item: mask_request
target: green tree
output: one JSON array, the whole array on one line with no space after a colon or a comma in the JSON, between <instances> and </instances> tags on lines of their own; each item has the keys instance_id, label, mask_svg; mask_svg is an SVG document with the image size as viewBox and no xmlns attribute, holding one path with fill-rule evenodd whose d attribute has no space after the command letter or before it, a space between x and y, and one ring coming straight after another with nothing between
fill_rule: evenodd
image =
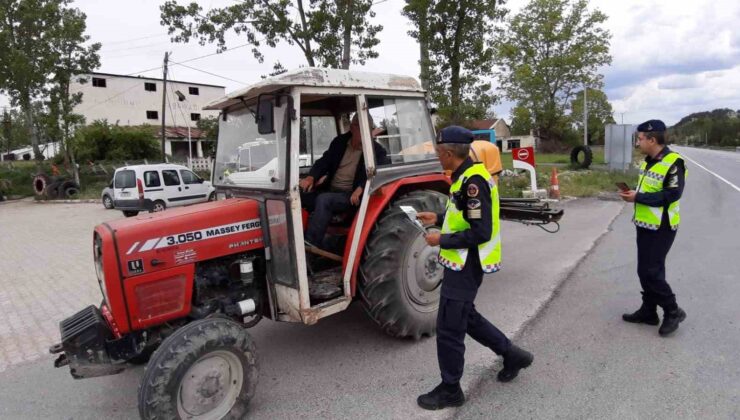
<instances>
[{"instance_id":1,"label":"green tree","mask_svg":"<svg viewBox=\"0 0 740 420\"><path fill-rule=\"evenodd\" d=\"M587 138L589 144L604 144L605 124L615 124L612 107L604 91L588 88L587 95L588 115L587 113L588 133ZM583 133L583 103L584 99L582 91L575 93L570 105L571 113L571 118L576 129Z\"/></svg>"},{"instance_id":2,"label":"green tree","mask_svg":"<svg viewBox=\"0 0 740 420\"><path fill-rule=\"evenodd\" d=\"M534 126L532 119L532 115L529 109L525 106L517 105L511 110L512 118L511 131L512 135L525 135L530 133Z\"/></svg>"},{"instance_id":3,"label":"green tree","mask_svg":"<svg viewBox=\"0 0 740 420\"><path fill-rule=\"evenodd\" d=\"M407 0L404 13L412 22L415 28L408 34L419 41L420 51L421 80L424 87L428 89L432 100L437 106L441 120L445 123L461 123L467 119L483 119L497 99L491 89L491 84L488 78L493 74L494 58L494 49L492 45L492 29L495 23L505 15L506 10L501 7L504 1L488 0L479 1L469 0L454 1L450 0Z\"/></svg>"},{"instance_id":4,"label":"green tree","mask_svg":"<svg viewBox=\"0 0 740 420\"><path fill-rule=\"evenodd\" d=\"M216 117L206 117L197 121L196 125L198 129L202 130L203 136L202 140L207 140L202 143L204 156L210 156L215 154L218 137L219 127L219 119Z\"/></svg>"},{"instance_id":5,"label":"green tree","mask_svg":"<svg viewBox=\"0 0 740 420\"><path fill-rule=\"evenodd\" d=\"M603 76L598 73L599 67L610 64L609 43L611 35L602 25L608 17L598 10L588 11L586 0L532 0L523 10L506 21L506 25L499 30L496 55L500 70L497 74L501 87L509 99L530 110L535 130L543 140L560 140L568 125L566 112L574 93L585 85L599 89L603 87Z\"/></svg>"},{"instance_id":6,"label":"green tree","mask_svg":"<svg viewBox=\"0 0 740 420\"><path fill-rule=\"evenodd\" d=\"M71 144L80 161L113 160L117 161L151 159L157 159L160 155L160 148L156 135L157 131L155 127L147 125L141 126L125 126L111 125L104 121L96 121L75 131L75 141Z\"/></svg>"},{"instance_id":7,"label":"green tree","mask_svg":"<svg viewBox=\"0 0 740 420\"><path fill-rule=\"evenodd\" d=\"M349 69L351 63L364 65L366 60L377 57L379 53L374 49L379 43L377 33L382 30L382 25L372 25L369 20L376 15L371 9L373 0L294 0L241 0L232 5L205 11L195 2L183 6L175 0L168 0L160 7L162 25L167 27L175 42L188 42L196 39L201 45L216 43L220 52L226 49L226 34L233 30L237 35L244 35L251 45L254 57L263 63L264 56L260 49L263 44L273 48L281 41L299 47L309 66Z\"/></svg>"},{"instance_id":8,"label":"green tree","mask_svg":"<svg viewBox=\"0 0 740 420\"><path fill-rule=\"evenodd\" d=\"M19 106L24 114L30 141L37 159L43 158L39 146L40 134L36 123L33 103L47 94L50 86L54 86L54 80L64 59L63 53L73 53L80 43L87 40L81 34L84 30L84 15L76 9L68 7L70 0L0 0L0 79L0 91L9 95L12 104Z\"/></svg>"}]
</instances>

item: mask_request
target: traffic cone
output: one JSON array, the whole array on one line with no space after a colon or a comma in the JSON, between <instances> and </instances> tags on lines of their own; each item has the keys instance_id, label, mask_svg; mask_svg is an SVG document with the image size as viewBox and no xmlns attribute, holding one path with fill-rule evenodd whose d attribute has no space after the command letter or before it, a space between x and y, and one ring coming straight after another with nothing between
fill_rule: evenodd
<instances>
[{"instance_id":1,"label":"traffic cone","mask_svg":"<svg viewBox=\"0 0 740 420\"><path fill-rule=\"evenodd\" d=\"M550 181L550 187L548 192L549 198L554 199L560 199L560 194L558 176L556 167L553 167L552 169Z\"/></svg>"}]
</instances>

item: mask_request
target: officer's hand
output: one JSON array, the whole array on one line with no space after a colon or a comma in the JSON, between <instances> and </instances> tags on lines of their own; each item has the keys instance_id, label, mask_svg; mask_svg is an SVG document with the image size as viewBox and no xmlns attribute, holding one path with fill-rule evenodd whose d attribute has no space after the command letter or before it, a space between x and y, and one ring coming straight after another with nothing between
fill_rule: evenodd
<instances>
[{"instance_id":1,"label":"officer's hand","mask_svg":"<svg viewBox=\"0 0 740 420\"><path fill-rule=\"evenodd\" d=\"M300 181L299 184L300 189L305 192L310 192L312 189L314 184L314 180L313 176L307 176Z\"/></svg>"},{"instance_id":2,"label":"officer's hand","mask_svg":"<svg viewBox=\"0 0 740 420\"><path fill-rule=\"evenodd\" d=\"M428 226L436 224L437 220L437 216L436 213L430 212L418 212L417 214L417 218L421 221L423 225Z\"/></svg>"},{"instance_id":3,"label":"officer's hand","mask_svg":"<svg viewBox=\"0 0 740 420\"><path fill-rule=\"evenodd\" d=\"M628 190L630 191L620 191L619 194L622 199L627 202L635 202L636 195L636 191L632 190Z\"/></svg>"},{"instance_id":4,"label":"officer's hand","mask_svg":"<svg viewBox=\"0 0 740 420\"><path fill-rule=\"evenodd\" d=\"M433 246L439 246L440 242L441 234L436 232L432 232L434 233L428 233L425 237L425 239L428 245Z\"/></svg>"},{"instance_id":5,"label":"officer's hand","mask_svg":"<svg viewBox=\"0 0 740 420\"><path fill-rule=\"evenodd\" d=\"M362 196L363 188L361 187L357 187L352 194L350 198L351 203L356 206L359 205Z\"/></svg>"}]
</instances>

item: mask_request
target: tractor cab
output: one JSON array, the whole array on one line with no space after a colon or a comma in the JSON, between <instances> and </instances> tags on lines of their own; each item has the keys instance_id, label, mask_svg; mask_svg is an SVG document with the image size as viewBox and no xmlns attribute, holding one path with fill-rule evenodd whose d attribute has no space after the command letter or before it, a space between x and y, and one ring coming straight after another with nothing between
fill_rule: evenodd
<instances>
[{"instance_id":1,"label":"tractor cab","mask_svg":"<svg viewBox=\"0 0 740 420\"><path fill-rule=\"evenodd\" d=\"M277 300L277 318L310 323L347 307L357 291L358 268L370 255L363 251L375 224L384 211L401 212L390 205L398 196L421 188L437 192L434 200L439 210L447 184L435 155L433 143L435 135L424 92L415 80L410 77L329 69L304 68L271 78L208 105L206 109L221 111L217 154L212 179L220 196L255 199L260 203L264 243L269 255L270 280ZM310 219L311 207L306 194L301 193L299 183L339 135L349 132L350 121L356 114L359 121L364 165L367 176L360 202L348 210L334 214L321 248L306 247L303 236ZM424 291L417 286L410 288L431 296L422 300L422 306L430 304L435 311L441 270L434 269L431 257L437 250L426 250L430 257L422 263L433 278L424 281ZM319 179L316 195L329 189L324 179ZM377 150L383 150L383 156L375 156ZM422 240L416 247L426 248ZM396 223L409 223L399 218Z\"/></svg>"}]
</instances>

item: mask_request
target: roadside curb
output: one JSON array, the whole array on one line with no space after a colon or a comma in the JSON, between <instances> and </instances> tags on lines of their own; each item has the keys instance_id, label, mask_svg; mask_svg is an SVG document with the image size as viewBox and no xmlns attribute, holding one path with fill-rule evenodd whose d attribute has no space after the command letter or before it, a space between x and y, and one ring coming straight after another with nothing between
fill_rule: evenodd
<instances>
[{"instance_id":1,"label":"roadside curb","mask_svg":"<svg viewBox=\"0 0 740 420\"><path fill-rule=\"evenodd\" d=\"M533 312L509 337L512 342L517 341L542 315L556 297L560 295L561 290L565 284L582 265L608 233L613 232L613 226L616 220L621 214L626 206L624 204L621 209L616 213L609 222L603 232L594 239L591 245L576 262L570 270L554 283L554 287L550 293ZM464 389L467 399L473 396L479 397L479 392L483 381L495 376L495 372L503 367L502 358L498 355L493 364L485 366L471 366L468 371L471 376L475 375ZM461 407L452 410L448 416L441 417L447 419L456 418L457 414Z\"/></svg>"},{"instance_id":2,"label":"roadside curb","mask_svg":"<svg viewBox=\"0 0 740 420\"><path fill-rule=\"evenodd\" d=\"M81 199L77 200L73 199L66 200L34 200L35 203L40 204L76 204L95 203L99 203L101 200L93 199Z\"/></svg>"}]
</instances>

